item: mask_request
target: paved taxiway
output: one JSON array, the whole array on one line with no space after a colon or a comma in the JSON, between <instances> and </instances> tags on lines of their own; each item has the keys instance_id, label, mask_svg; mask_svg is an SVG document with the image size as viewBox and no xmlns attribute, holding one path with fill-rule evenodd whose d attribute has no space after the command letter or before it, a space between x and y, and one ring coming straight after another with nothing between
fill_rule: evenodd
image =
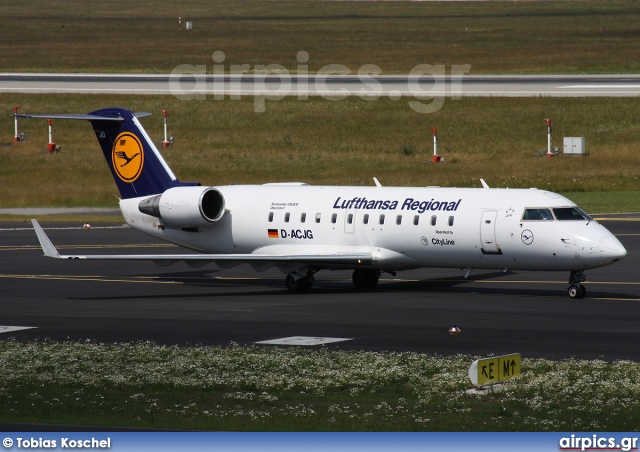
<instances>
[{"instance_id":1,"label":"paved taxiway","mask_svg":"<svg viewBox=\"0 0 640 452\"><path fill-rule=\"evenodd\" d=\"M0 73L0 92L11 93L67 93L162 94L175 95L181 98L216 95L231 96L252 95L275 96L295 96L301 98L308 96L348 96L373 97L388 96L395 99L406 96L421 97L501 96L506 97L579 97L594 96L617 97L640 97L640 75L474 75L466 74L455 77L390 75L373 76L343 75L262 75L258 74L240 75L118 74Z\"/></svg>"},{"instance_id":2,"label":"paved taxiway","mask_svg":"<svg viewBox=\"0 0 640 452\"><path fill-rule=\"evenodd\" d=\"M320 272L312 293L296 295L286 293L281 272L254 273L247 265L217 272L213 265L194 270L181 263L162 268L146 262L62 261L43 257L30 223L0 223L0 327L19 326L36 328L0 333L0 340L42 338L107 341L153 341L169 344L252 344L259 341L295 336L346 338L351 340L326 345L330 348L429 352L443 354L467 353L480 355L519 352L525 357L629 359L640 361L640 279L636 270L640 265L640 222L623 219L603 223L618 236L629 252L627 259L607 267L588 271L587 298L573 301L566 296L568 274L540 272L502 273L476 270L466 282L459 270L425 269L399 273L396 278L385 274L376 291L360 292L353 289L349 272ZM145 253L182 251L177 247L161 243L127 227L94 227L90 230L42 222L53 242L62 250L84 253ZM462 329L460 336L450 336L447 331L454 323Z\"/></svg>"}]
</instances>

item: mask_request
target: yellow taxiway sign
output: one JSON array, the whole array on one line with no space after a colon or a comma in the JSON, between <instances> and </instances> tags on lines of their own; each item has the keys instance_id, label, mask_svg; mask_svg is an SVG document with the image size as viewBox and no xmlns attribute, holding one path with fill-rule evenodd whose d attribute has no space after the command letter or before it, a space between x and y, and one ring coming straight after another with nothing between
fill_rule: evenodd
<instances>
[{"instance_id":1,"label":"yellow taxiway sign","mask_svg":"<svg viewBox=\"0 0 640 452\"><path fill-rule=\"evenodd\" d=\"M472 383L479 386L498 383L508 380L516 376L520 375L520 365L521 359L520 354L505 355L477 360L472 363L469 372L469 377Z\"/></svg>"}]
</instances>

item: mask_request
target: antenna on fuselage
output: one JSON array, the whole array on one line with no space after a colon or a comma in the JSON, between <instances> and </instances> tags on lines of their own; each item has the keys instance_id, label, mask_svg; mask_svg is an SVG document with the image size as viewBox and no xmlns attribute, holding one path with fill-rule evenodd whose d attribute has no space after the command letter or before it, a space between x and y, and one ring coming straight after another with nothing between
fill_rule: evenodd
<instances>
[{"instance_id":1,"label":"antenna on fuselage","mask_svg":"<svg viewBox=\"0 0 640 452\"><path fill-rule=\"evenodd\" d=\"M375 183L377 187L382 187L381 183L380 183L376 177L373 177L374 183Z\"/></svg>"},{"instance_id":2,"label":"antenna on fuselage","mask_svg":"<svg viewBox=\"0 0 640 452\"><path fill-rule=\"evenodd\" d=\"M481 185L482 183L483 188L487 189L490 188L488 184L486 183L484 179L480 179Z\"/></svg>"}]
</instances>

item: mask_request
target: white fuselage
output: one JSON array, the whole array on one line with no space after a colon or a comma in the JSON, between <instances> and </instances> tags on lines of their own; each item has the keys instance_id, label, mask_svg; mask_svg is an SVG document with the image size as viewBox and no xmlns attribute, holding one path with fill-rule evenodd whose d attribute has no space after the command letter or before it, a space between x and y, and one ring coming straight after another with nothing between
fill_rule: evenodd
<instances>
[{"instance_id":1,"label":"white fuselage","mask_svg":"<svg viewBox=\"0 0 640 452\"><path fill-rule=\"evenodd\" d=\"M139 212L138 205L143 198L123 199L120 204L124 218L131 227L165 240L208 254L281 254L359 252L370 252L374 258L369 268L390 271L424 267L548 270L582 270L606 265L627 255L625 249L608 230L593 220L524 220L524 209L541 208L574 207L574 203L555 193L533 189L503 189L412 187L356 187L312 186L300 184L269 184L213 187L224 197L225 212L220 219L198 228L168 227L161 219Z\"/></svg>"}]
</instances>

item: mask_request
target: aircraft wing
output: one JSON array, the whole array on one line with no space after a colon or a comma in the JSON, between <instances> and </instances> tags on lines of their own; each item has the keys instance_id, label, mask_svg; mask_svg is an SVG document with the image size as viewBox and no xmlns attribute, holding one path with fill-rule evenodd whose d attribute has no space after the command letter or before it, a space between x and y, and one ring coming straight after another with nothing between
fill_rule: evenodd
<instances>
[{"instance_id":1,"label":"aircraft wing","mask_svg":"<svg viewBox=\"0 0 640 452\"><path fill-rule=\"evenodd\" d=\"M59 259L78 260L82 259L107 260L149 260L161 266L165 266L180 261L185 261L189 266L196 267L212 262L245 263L255 264L264 263L278 264L287 263L294 263L320 265L368 265L372 263L373 257L371 253L334 253L322 254L318 253L308 254L265 254L261 253L249 254L185 254L121 255L61 255L50 240L36 219L32 219L32 223L45 256Z\"/></svg>"}]
</instances>

